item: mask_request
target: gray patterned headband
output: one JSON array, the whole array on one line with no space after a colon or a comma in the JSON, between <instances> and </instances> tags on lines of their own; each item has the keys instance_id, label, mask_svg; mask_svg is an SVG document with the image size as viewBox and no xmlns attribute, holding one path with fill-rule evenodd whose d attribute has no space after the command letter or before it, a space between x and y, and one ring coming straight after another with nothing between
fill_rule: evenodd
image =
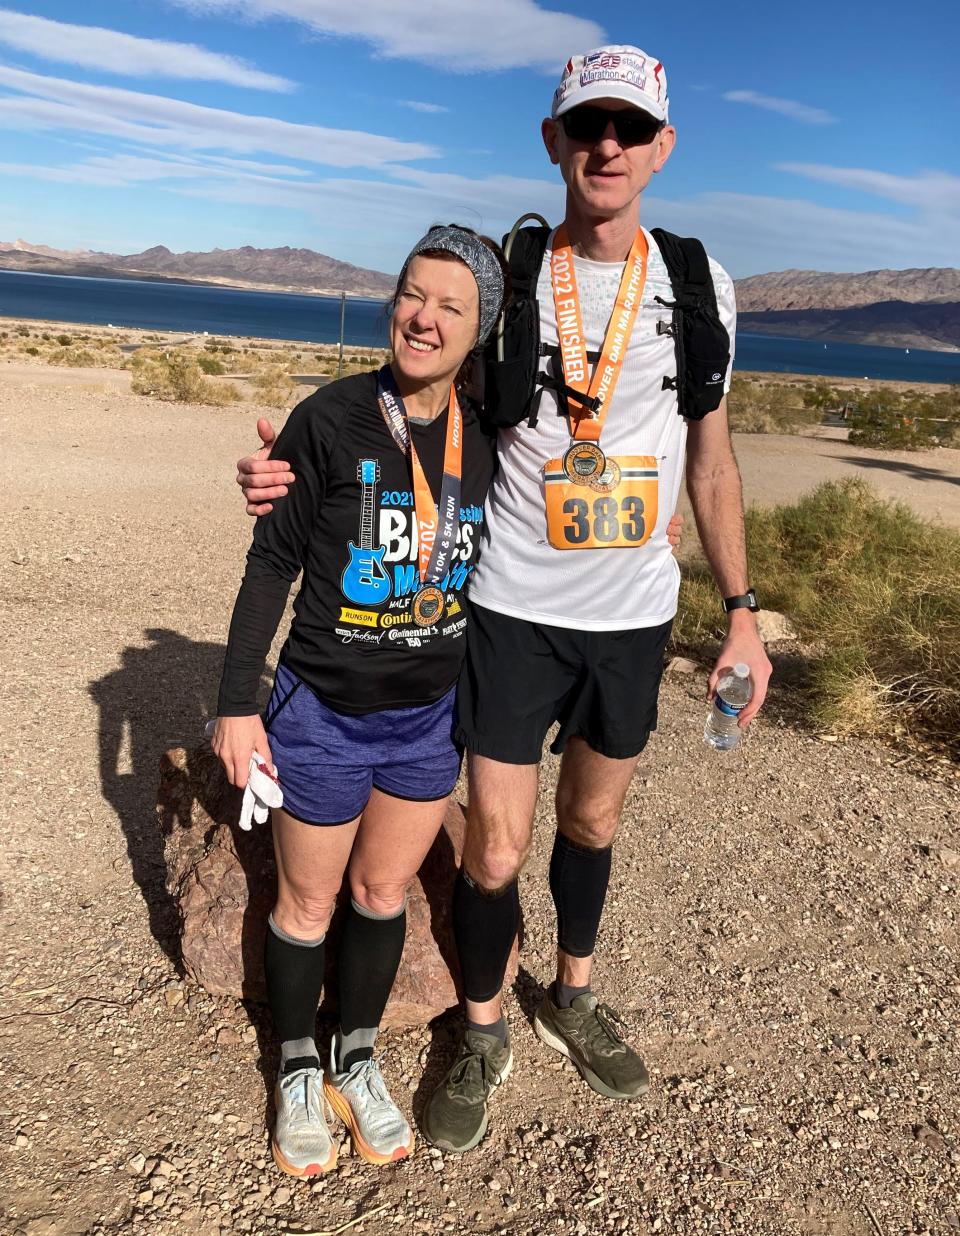
<instances>
[{"instance_id":1,"label":"gray patterned headband","mask_svg":"<svg viewBox=\"0 0 960 1236\"><path fill-rule=\"evenodd\" d=\"M474 275L479 290L480 324L478 343L484 343L495 325L501 309L504 295L504 279L502 270L496 256L475 234L454 226L435 226L414 245L404 263L400 276L401 286L412 258L427 250L440 250L451 253L464 262Z\"/></svg>"}]
</instances>

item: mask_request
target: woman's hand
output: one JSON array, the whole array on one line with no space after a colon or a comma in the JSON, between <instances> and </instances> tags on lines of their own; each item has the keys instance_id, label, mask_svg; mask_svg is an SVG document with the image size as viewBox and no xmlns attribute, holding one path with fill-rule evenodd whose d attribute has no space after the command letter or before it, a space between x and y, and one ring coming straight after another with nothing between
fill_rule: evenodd
<instances>
[{"instance_id":1,"label":"woman's hand","mask_svg":"<svg viewBox=\"0 0 960 1236\"><path fill-rule=\"evenodd\" d=\"M667 526L666 533L668 541L671 546L672 552L676 555L681 543L682 533L683 517L681 514L675 513L671 518Z\"/></svg>"},{"instance_id":2,"label":"woman's hand","mask_svg":"<svg viewBox=\"0 0 960 1236\"><path fill-rule=\"evenodd\" d=\"M230 783L241 789L247 785L250 756L255 749L271 769L273 765L268 739L260 716L256 714L251 716L229 717L219 717L211 741L212 748L223 765Z\"/></svg>"}]
</instances>

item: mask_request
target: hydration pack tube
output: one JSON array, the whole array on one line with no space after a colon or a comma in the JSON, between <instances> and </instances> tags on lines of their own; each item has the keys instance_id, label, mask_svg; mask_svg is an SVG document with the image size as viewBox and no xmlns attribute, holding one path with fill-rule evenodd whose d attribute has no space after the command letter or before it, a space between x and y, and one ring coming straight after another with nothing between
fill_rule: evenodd
<instances>
[{"instance_id":1,"label":"hydration pack tube","mask_svg":"<svg viewBox=\"0 0 960 1236\"><path fill-rule=\"evenodd\" d=\"M558 348L541 344L537 283L551 229L542 217L533 213L522 216L503 240L504 251L511 274L513 295L494 336L484 349L483 384L483 418L491 428L509 428L524 420L535 426L544 389L554 390L561 414L566 414L571 394L583 405L584 398L564 383ZM678 414L696 421L720 405L730 353L730 338L719 317L713 281L704 247L697 239L680 237L658 228L651 231L668 269L674 300L655 299L672 313L670 322L657 322L658 334L670 334L674 341L677 377L664 376L662 389L676 390ZM548 372L541 372L541 359L550 357ZM589 351L588 360L595 365L599 354ZM538 227L523 227L528 220L536 220Z\"/></svg>"}]
</instances>

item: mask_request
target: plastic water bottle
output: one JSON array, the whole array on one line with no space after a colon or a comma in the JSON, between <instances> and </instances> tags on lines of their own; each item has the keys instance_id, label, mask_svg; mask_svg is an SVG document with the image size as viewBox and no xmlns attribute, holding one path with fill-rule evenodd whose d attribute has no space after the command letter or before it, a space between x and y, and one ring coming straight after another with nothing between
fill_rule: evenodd
<instances>
[{"instance_id":1,"label":"plastic water bottle","mask_svg":"<svg viewBox=\"0 0 960 1236\"><path fill-rule=\"evenodd\" d=\"M738 725L739 714L749 702L753 692L748 664L738 662L731 672L721 678L716 688L713 704L705 725L704 740L707 745L718 751L728 751L737 745L741 735Z\"/></svg>"}]
</instances>

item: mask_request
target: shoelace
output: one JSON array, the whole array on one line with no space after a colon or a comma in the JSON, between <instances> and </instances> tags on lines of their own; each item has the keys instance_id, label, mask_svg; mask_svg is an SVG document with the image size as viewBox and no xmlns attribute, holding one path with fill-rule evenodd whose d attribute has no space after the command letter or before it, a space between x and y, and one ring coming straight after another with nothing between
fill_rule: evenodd
<instances>
[{"instance_id":1,"label":"shoelace","mask_svg":"<svg viewBox=\"0 0 960 1236\"><path fill-rule=\"evenodd\" d=\"M486 1056L464 1045L464 1053L451 1072L447 1088L449 1095L453 1098L461 1098L471 1102L476 1101L476 1091L478 1086L485 1093L500 1081L500 1074L494 1071Z\"/></svg>"},{"instance_id":2,"label":"shoelace","mask_svg":"<svg viewBox=\"0 0 960 1236\"><path fill-rule=\"evenodd\" d=\"M372 1057L363 1060L354 1065L351 1069L344 1086L360 1083L375 1101L382 1102L391 1101L378 1067Z\"/></svg>"},{"instance_id":3,"label":"shoelace","mask_svg":"<svg viewBox=\"0 0 960 1236\"><path fill-rule=\"evenodd\" d=\"M341 1088L356 1096L371 1130L382 1133L394 1130L404 1119L388 1092L378 1066L373 1058L369 1058L355 1064Z\"/></svg>"},{"instance_id":4,"label":"shoelace","mask_svg":"<svg viewBox=\"0 0 960 1236\"><path fill-rule=\"evenodd\" d=\"M594 1016L585 1026L584 1035L598 1054L606 1057L621 1054L627 1049L621 1029L626 1030L626 1024L619 1014L609 1005L598 1002L592 1011Z\"/></svg>"},{"instance_id":5,"label":"shoelace","mask_svg":"<svg viewBox=\"0 0 960 1236\"><path fill-rule=\"evenodd\" d=\"M292 1099L302 1111L302 1118L309 1122L323 1119L323 1107L318 1100L317 1090L313 1092L313 1102L311 1102L311 1081L315 1080L315 1074L308 1070L300 1070L281 1080L281 1090ZM298 1092L302 1084L302 1096Z\"/></svg>"}]
</instances>

